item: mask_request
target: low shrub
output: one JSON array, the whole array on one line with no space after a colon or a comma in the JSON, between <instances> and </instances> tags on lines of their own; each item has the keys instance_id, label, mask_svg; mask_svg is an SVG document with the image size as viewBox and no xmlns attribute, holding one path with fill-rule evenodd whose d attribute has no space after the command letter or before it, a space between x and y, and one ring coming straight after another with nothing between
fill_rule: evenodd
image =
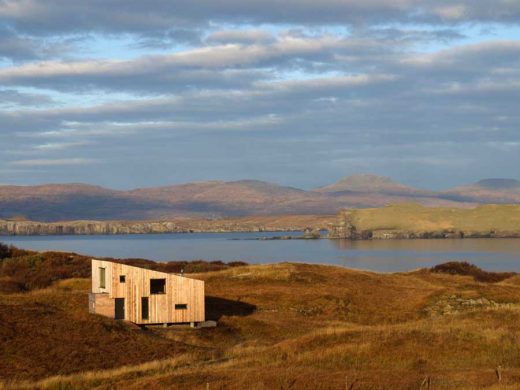
<instances>
[{"instance_id":1,"label":"low shrub","mask_svg":"<svg viewBox=\"0 0 520 390\"><path fill-rule=\"evenodd\" d=\"M29 251L6 245L0 243L0 290L7 292L25 291L47 287L56 281L71 278L89 278L91 274L91 257L71 253L59 252L39 252ZM203 261L205 260L158 262L142 259L115 259L105 258L108 260L168 273L198 273L223 270L233 267L247 265L243 262L225 263L221 261Z\"/></svg>"},{"instance_id":2,"label":"low shrub","mask_svg":"<svg viewBox=\"0 0 520 390\"><path fill-rule=\"evenodd\" d=\"M0 243L0 260L4 259L8 257L10 257L10 250L9 246L6 245L2 243Z\"/></svg>"},{"instance_id":3,"label":"low shrub","mask_svg":"<svg viewBox=\"0 0 520 390\"><path fill-rule=\"evenodd\" d=\"M478 267L468 262L456 262L454 261L436 265L429 270L434 273L440 273L456 275L471 276L478 282L494 283L502 281L515 275L517 273L509 272L491 272L485 271Z\"/></svg>"}]
</instances>

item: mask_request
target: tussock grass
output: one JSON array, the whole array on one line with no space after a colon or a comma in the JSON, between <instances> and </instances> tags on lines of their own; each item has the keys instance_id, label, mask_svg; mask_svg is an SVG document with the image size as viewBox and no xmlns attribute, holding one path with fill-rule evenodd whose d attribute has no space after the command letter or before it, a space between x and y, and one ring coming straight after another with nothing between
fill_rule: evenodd
<instances>
[{"instance_id":1,"label":"tussock grass","mask_svg":"<svg viewBox=\"0 0 520 390\"><path fill-rule=\"evenodd\" d=\"M206 295L227 303L226 312L219 319L218 328L197 330L174 328L150 330L148 335L133 334L131 338L140 349L154 340L176 346L177 352L166 359L149 358L149 362L123 363L93 369L78 361L76 371L62 374L50 366L35 378L22 371L31 362L19 360L17 368L18 382L5 382L4 387L59 389L115 388L136 389L206 389L209 383L210 389L344 389L349 382L355 389L418 389L425 378L430 377L436 389L475 388L512 390L520 381L520 286L513 278L493 283L474 280L473 276L422 271L396 274L382 274L325 266L298 264L279 264L259 266L244 266L216 272L201 273L196 276L206 281ZM54 300L68 294L83 294L85 279L72 279L58 282L49 288L28 293L4 295L2 303L13 305L32 302L45 303L51 311ZM494 306L475 306L465 310L455 308L447 315L431 313L427 308L447 302L451 299L473 300L484 299L498 303ZM79 301L72 299L59 307L93 327L99 320L110 330L102 336L126 334L124 329L109 327L110 321L82 314L85 308L73 309ZM52 336L52 332L32 334L43 346ZM503 382L498 386L495 369L500 364ZM78 348L85 344L85 339L73 339L72 343ZM251 311L242 311L244 303L256 309ZM99 350L81 353L99 355ZM44 311L37 316L46 317Z\"/></svg>"},{"instance_id":2,"label":"tussock grass","mask_svg":"<svg viewBox=\"0 0 520 390\"><path fill-rule=\"evenodd\" d=\"M72 375L59 375L51 377L35 382L21 382L4 385L6 389L15 388L25 388L30 389L34 388L54 390L55 389L87 389L101 385L108 382L115 382L123 380L130 380L139 376L152 375L159 375L171 372L181 367L188 365L194 358L191 354L185 354L180 357L161 360L152 361L137 365L131 366L124 366L108 370L95 370Z\"/></svg>"}]
</instances>

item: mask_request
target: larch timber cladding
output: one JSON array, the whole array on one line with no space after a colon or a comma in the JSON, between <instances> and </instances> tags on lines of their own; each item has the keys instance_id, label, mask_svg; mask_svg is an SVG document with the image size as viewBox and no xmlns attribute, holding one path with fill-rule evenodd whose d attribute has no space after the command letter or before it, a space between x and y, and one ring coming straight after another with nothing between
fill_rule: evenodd
<instances>
[{"instance_id":1,"label":"larch timber cladding","mask_svg":"<svg viewBox=\"0 0 520 390\"><path fill-rule=\"evenodd\" d=\"M98 294L93 294L91 293L89 297L89 312L99 314L107 317L114 318L115 310L115 301L108 296L109 295L104 293Z\"/></svg>"},{"instance_id":2,"label":"larch timber cladding","mask_svg":"<svg viewBox=\"0 0 520 390\"><path fill-rule=\"evenodd\" d=\"M205 313L204 282L199 280L184 277L172 274L164 273L107 261L92 260L92 293L108 293L109 298L125 298L125 319L140 324L201 322L205 320ZM166 279L166 294L150 294L150 279ZM147 320L142 319L141 297L149 297L149 315ZM100 277L99 268L105 268L105 276L106 284L104 289L99 287ZM176 304L188 305L186 309L175 309ZM125 275L125 283L120 283L120 275Z\"/></svg>"}]
</instances>

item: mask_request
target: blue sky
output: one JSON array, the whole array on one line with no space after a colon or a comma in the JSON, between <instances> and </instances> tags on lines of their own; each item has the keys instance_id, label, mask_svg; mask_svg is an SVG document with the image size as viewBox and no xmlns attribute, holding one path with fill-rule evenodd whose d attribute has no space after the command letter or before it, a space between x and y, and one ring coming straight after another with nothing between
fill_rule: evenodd
<instances>
[{"instance_id":1,"label":"blue sky","mask_svg":"<svg viewBox=\"0 0 520 390\"><path fill-rule=\"evenodd\" d=\"M259 179L304 188L327 184L354 173L375 173L423 188L441 189L487 177L520 178L520 137L518 104L520 97L520 3L508 1L346 0L239 1L235 0L170 1L96 0L87 3L74 0L7 0L0 3L0 184L34 184L52 182L83 182L117 188L131 188L207 180Z\"/></svg>"}]
</instances>

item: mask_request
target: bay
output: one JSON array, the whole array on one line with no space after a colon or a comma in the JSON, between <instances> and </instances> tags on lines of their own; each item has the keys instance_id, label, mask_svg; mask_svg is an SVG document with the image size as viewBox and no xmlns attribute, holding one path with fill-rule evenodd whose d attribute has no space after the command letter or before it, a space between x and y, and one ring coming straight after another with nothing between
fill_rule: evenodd
<instances>
[{"instance_id":1,"label":"bay","mask_svg":"<svg viewBox=\"0 0 520 390\"><path fill-rule=\"evenodd\" d=\"M301 236L301 232L278 233L264 232L256 233L207 233L91 236L12 236L0 237L0 242L12 244L21 248L44 251L51 250L74 252L94 257L143 258L159 261L204 259L202 260L243 261L255 264L282 262L299 262L338 265L353 268L384 272L396 272L431 266L448 261L467 261L487 270L520 272L520 239L450 239L428 240L383 240L359 241L322 239L318 240L303 240L299 239L283 240L257 240L263 238L286 236Z\"/></svg>"}]
</instances>

